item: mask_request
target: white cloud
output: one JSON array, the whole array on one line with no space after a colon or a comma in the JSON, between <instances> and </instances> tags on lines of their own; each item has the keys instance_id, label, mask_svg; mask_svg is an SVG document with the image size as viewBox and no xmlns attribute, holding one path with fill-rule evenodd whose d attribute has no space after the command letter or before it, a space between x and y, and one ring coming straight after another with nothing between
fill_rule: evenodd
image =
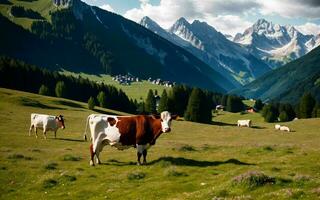
<instances>
[{"instance_id":1,"label":"white cloud","mask_svg":"<svg viewBox=\"0 0 320 200\"><path fill-rule=\"evenodd\" d=\"M113 8L108 4L104 4L101 6L99 6L100 8L111 12L115 12Z\"/></svg>"},{"instance_id":2,"label":"white cloud","mask_svg":"<svg viewBox=\"0 0 320 200\"><path fill-rule=\"evenodd\" d=\"M127 11L124 15L125 17L134 21L139 22L142 17L148 16L157 22L161 26L164 28L169 28L175 21L181 17L185 17L188 21L192 21L196 19L204 21L213 26L220 32L234 35L238 32L243 32L244 29L251 25L251 23L242 19L238 16L234 14L246 13L258 6L258 4L253 0L233 0L229 1L221 0L202 0L201 2L197 0L161 0L159 5L152 5L146 0L140 0L141 3L139 8L135 8Z\"/></svg>"},{"instance_id":3,"label":"white cloud","mask_svg":"<svg viewBox=\"0 0 320 200\"><path fill-rule=\"evenodd\" d=\"M302 17L311 19L320 18L320 9L319 0L304 0L306 1L300 0L269 0L265 1L260 1L261 6L260 11L263 15L279 15L283 17L292 18Z\"/></svg>"},{"instance_id":4,"label":"white cloud","mask_svg":"<svg viewBox=\"0 0 320 200\"><path fill-rule=\"evenodd\" d=\"M303 24L305 25L295 26L301 33L306 34L310 34L315 35L320 34L320 25L318 25L313 23L307 22L309 23Z\"/></svg>"}]
</instances>

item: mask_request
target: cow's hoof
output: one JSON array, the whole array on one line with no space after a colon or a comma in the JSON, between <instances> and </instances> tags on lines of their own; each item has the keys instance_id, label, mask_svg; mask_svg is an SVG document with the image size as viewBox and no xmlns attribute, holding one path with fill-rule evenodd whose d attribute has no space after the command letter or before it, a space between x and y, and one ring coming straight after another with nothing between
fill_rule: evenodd
<instances>
[{"instance_id":1,"label":"cow's hoof","mask_svg":"<svg viewBox=\"0 0 320 200\"><path fill-rule=\"evenodd\" d=\"M90 166L95 166L94 162L91 160L90 161Z\"/></svg>"},{"instance_id":2,"label":"cow's hoof","mask_svg":"<svg viewBox=\"0 0 320 200\"><path fill-rule=\"evenodd\" d=\"M139 162L137 162L137 166L140 166L142 164Z\"/></svg>"}]
</instances>

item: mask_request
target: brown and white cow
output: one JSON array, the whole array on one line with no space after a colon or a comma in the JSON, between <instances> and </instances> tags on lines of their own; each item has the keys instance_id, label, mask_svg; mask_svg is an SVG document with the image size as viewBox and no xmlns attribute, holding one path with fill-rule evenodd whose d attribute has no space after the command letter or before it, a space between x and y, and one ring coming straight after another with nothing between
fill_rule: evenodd
<instances>
[{"instance_id":1,"label":"brown and white cow","mask_svg":"<svg viewBox=\"0 0 320 200\"><path fill-rule=\"evenodd\" d=\"M59 127L60 128L65 129L64 119L62 115L57 116L53 116L49 115L32 113L31 116L31 123L29 131L29 136L30 136L33 129L35 129L35 134L37 139L37 136L38 138L37 131L38 128L43 130L43 134L45 139L46 139L46 132L50 130L50 131L54 131L54 135L56 139L56 133Z\"/></svg>"},{"instance_id":2,"label":"brown and white cow","mask_svg":"<svg viewBox=\"0 0 320 200\"><path fill-rule=\"evenodd\" d=\"M172 115L167 111L163 111L160 116L148 115L126 116L103 115L99 115L95 114L88 116L87 122L90 126L92 144L90 146L90 150L91 156L90 165L94 165L94 156L96 156L97 163L101 163L99 155L105 145L109 145L121 150L131 147L137 147L137 164L140 165L141 163L140 159L143 154L143 161L142 165L146 163L147 149L150 145L154 145L157 139L162 133L166 133L171 131L170 124L171 126L171 120L177 117Z\"/></svg>"}]
</instances>

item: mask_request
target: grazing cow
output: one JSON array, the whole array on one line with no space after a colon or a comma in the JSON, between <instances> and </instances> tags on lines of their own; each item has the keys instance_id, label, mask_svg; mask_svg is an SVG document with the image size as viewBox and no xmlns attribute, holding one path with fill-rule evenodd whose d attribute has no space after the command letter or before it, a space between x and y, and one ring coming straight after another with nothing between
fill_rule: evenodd
<instances>
[{"instance_id":1,"label":"grazing cow","mask_svg":"<svg viewBox=\"0 0 320 200\"><path fill-rule=\"evenodd\" d=\"M166 133L171 131L170 124L171 126L171 120L177 117L172 115L167 111L163 111L160 116L148 115L126 116L102 115L90 115L87 122L90 126L92 144L90 146L90 150L91 156L90 165L94 166L94 156L96 156L97 163L101 163L99 155L105 145L109 145L121 150L131 147L137 148L137 164L140 165L141 163L140 159L143 154L143 161L142 165L146 163L147 149L150 145L154 145L157 139L163 132Z\"/></svg>"},{"instance_id":2,"label":"grazing cow","mask_svg":"<svg viewBox=\"0 0 320 200\"><path fill-rule=\"evenodd\" d=\"M277 124L276 123L275 128L276 130L280 130L281 125Z\"/></svg>"},{"instance_id":3,"label":"grazing cow","mask_svg":"<svg viewBox=\"0 0 320 200\"><path fill-rule=\"evenodd\" d=\"M290 132L290 131L289 127L285 126L281 126L279 130L284 131Z\"/></svg>"},{"instance_id":4,"label":"grazing cow","mask_svg":"<svg viewBox=\"0 0 320 200\"><path fill-rule=\"evenodd\" d=\"M42 129L43 131L44 138L46 139L46 132L49 131L54 131L55 139L56 137L56 133L58 128L66 129L65 128L64 119L62 115L57 116L53 116L41 114L37 114L33 113L31 115L31 125L29 131L29 136L30 136L33 129L35 130L35 134L36 138L38 137L37 132L37 128Z\"/></svg>"},{"instance_id":5,"label":"grazing cow","mask_svg":"<svg viewBox=\"0 0 320 200\"><path fill-rule=\"evenodd\" d=\"M245 127L243 126L250 127L251 127L251 120L238 120L237 122L237 126L240 127Z\"/></svg>"}]
</instances>

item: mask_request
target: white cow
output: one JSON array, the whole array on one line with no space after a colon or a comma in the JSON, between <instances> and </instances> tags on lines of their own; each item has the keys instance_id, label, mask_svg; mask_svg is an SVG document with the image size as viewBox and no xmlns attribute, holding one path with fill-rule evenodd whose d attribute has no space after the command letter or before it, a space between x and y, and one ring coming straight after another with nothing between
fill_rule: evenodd
<instances>
[{"instance_id":1,"label":"white cow","mask_svg":"<svg viewBox=\"0 0 320 200\"><path fill-rule=\"evenodd\" d=\"M43 131L44 138L46 139L46 132L49 131L54 131L55 139L56 137L56 133L59 127L60 128L65 129L64 120L63 116L62 115L56 116L47 115L43 114L38 114L32 113L31 116L31 123L29 131L29 136L31 136L31 133L33 129L35 130L35 134L36 138L38 137L37 132L37 128L42 129Z\"/></svg>"},{"instance_id":2,"label":"white cow","mask_svg":"<svg viewBox=\"0 0 320 200\"><path fill-rule=\"evenodd\" d=\"M280 130L281 125L277 124L276 123L275 128L276 130Z\"/></svg>"},{"instance_id":3,"label":"white cow","mask_svg":"<svg viewBox=\"0 0 320 200\"><path fill-rule=\"evenodd\" d=\"M238 120L237 122L237 126L240 127L246 126L247 127L251 127L251 120Z\"/></svg>"},{"instance_id":4,"label":"white cow","mask_svg":"<svg viewBox=\"0 0 320 200\"><path fill-rule=\"evenodd\" d=\"M290 131L289 127L285 126L281 126L279 130L284 131L290 132Z\"/></svg>"}]
</instances>

